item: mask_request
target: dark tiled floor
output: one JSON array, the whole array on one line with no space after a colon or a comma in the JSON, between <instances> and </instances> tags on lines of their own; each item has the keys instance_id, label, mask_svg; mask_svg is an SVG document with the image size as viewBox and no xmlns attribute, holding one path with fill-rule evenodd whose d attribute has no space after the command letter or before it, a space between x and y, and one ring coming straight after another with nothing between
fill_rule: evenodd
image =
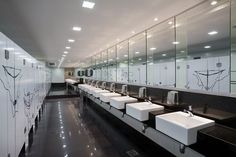
<instances>
[{"instance_id":1,"label":"dark tiled floor","mask_svg":"<svg viewBox=\"0 0 236 157\"><path fill-rule=\"evenodd\" d=\"M127 126L120 125L120 122L104 111L98 108L88 107L82 116L78 111L78 99L72 98L74 99L63 99L47 100L44 113L38 127L37 133L34 136L34 142L30 150L26 156L29 157L87 157L91 156L106 157L138 157L142 156L144 157L171 156L170 154L154 144L151 141L144 138L135 131Z\"/></svg>"}]
</instances>

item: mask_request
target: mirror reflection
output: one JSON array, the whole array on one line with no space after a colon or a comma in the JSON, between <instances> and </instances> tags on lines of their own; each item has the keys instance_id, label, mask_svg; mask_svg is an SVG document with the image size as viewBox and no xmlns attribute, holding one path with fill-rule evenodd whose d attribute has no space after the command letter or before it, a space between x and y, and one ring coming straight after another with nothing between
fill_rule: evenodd
<instances>
[{"instance_id":1,"label":"mirror reflection","mask_svg":"<svg viewBox=\"0 0 236 157\"><path fill-rule=\"evenodd\" d=\"M170 19L166 21L165 21L149 30L148 29L147 36L147 85L162 86L175 87L175 42L174 19Z\"/></svg>"},{"instance_id":2,"label":"mirror reflection","mask_svg":"<svg viewBox=\"0 0 236 157\"><path fill-rule=\"evenodd\" d=\"M212 92L222 92L224 93L229 92L229 87L230 49L230 34L229 25L230 21L229 2L222 2L215 5L211 5L210 1L206 1L206 2L176 17L176 40L179 44L176 44L176 69L177 87L179 88L194 89L207 91Z\"/></svg>"},{"instance_id":3,"label":"mirror reflection","mask_svg":"<svg viewBox=\"0 0 236 157\"><path fill-rule=\"evenodd\" d=\"M124 41L124 42L118 44L117 47L117 58L116 56L117 64L117 82L122 82L127 83L128 81L128 41Z\"/></svg>"},{"instance_id":4,"label":"mirror reflection","mask_svg":"<svg viewBox=\"0 0 236 157\"><path fill-rule=\"evenodd\" d=\"M142 84L146 84L146 34L147 33L143 32L129 39L129 83Z\"/></svg>"},{"instance_id":5,"label":"mirror reflection","mask_svg":"<svg viewBox=\"0 0 236 157\"><path fill-rule=\"evenodd\" d=\"M102 79L103 81L107 81L108 77L108 66L107 68L108 62L107 64L108 55L107 51L108 50L102 52L102 63L101 61L102 67Z\"/></svg>"},{"instance_id":6,"label":"mirror reflection","mask_svg":"<svg viewBox=\"0 0 236 157\"><path fill-rule=\"evenodd\" d=\"M117 74L116 67L116 48L115 46L113 47L108 49L108 81L116 81L116 72Z\"/></svg>"}]
</instances>

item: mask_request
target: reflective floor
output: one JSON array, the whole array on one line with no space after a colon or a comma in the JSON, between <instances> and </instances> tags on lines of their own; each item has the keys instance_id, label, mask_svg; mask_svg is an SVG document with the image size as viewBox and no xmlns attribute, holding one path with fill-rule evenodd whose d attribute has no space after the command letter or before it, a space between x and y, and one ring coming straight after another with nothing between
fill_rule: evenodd
<instances>
[{"instance_id":1,"label":"reflective floor","mask_svg":"<svg viewBox=\"0 0 236 157\"><path fill-rule=\"evenodd\" d=\"M91 104L81 116L78 111L79 99L74 98L60 99L48 100L46 103L44 112L35 135L33 144L30 150L26 155L28 157L87 157L91 156L108 157L152 157L173 156L149 140L145 138L130 127L125 125L118 120L99 108L92 106L96 104Z\"/></svg>"}]
</instances>

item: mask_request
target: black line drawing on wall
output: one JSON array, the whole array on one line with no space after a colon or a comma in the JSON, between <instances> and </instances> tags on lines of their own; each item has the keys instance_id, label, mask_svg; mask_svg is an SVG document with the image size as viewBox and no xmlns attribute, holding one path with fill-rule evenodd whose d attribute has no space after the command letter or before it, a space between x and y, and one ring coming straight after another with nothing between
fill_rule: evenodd
<instances>
[{"instance_id":1,"label":"black line drawing on wall","mask_svg":"<svg viewBox=\"0 0 236 157\"><path fill-rule=\"evenodd\" d=\"M19 82L16 86L16 80L20 81L22 77L21 73L21 69L18 69L14 67L1 65L4 71L4 73L5 79L1 78L0 77L0 82L2 83L4 88L8 93L11 104L12 114L13 118L14 118L17 111L17 104L20 97L20 84ZM12 82L14 83L12 85L11 81ZM11 80L12 78L12 81Z\"/></svg>"},{"instance_id":2,"label":"black line drawing on wall","mask_svg":"<svg viewBox=\"0 0 236 157\"><path fill-rule=\"evenodd\" d=\"M35 89L34 88L33 92L24 92L24 98L23 96L24 106L24 110L25 116L26 116L28 121L28 125L30 126L30 122L31 118L34 118L34 116L35 115L31 114L31 108L33 104L33 102L35 95L40 91Z\"/></svg>"},{"instance_id":3,"label":"black line drawing on wall","mask_svg":"<svg viewBox=\"0 0 236 157\"><path fill-rule=\"evenodd\" d=\"M222 76L225 71L226 73L226 69L220 70L210 70L206 69L208 70L196 71L195 70L193 75L197 78L197 84L201 89L205 89L206 91L210 91L210 90L212 91L215 86L217 82L219 82L223 80L230 75L226 74L225 76ZM215 78L213 82L209 82L210 77L214 77L215 75ZM206 83L204 83L204 78L206 81Z\"/></svg>"}]
</instances>

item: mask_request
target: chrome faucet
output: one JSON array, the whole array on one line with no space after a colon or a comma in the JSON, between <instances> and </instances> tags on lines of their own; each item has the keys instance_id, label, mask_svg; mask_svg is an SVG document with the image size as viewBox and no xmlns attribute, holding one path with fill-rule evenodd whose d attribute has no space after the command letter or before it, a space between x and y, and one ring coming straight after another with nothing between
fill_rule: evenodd
<instances>
[{"instance_id":1,"label":"chrome faucet","mask_svg":"<svg viewBox=\"0 0 236 157\"><path fill-rule=\"evenodd\" d=\"M185 112L189 114L189 117L193 117L194 116L192 112L192 106L190 104L188 107L188 110L184 109L184 113Z\"/></svg>"},{"instance_id":2,"label":"chrome faucet","mask_svg":"<svg viewBox=\"0 0 236 157\"><path fill-rule=\"evenodd\" d=\"M102 89L105 89L106 87L106 82L103 82L101 86Z\"/></svg>"},{"instance_id":3,"label":"chrome faucet","mask_svg":"<svg viewBox=\"0 0 236 157\"><path fill-rule=\"evenodd\" d=\"M97 81L95 87L98 88L99 86L100 81Z\"/></svg>"},{"instance_id":4,"label":"chrome faucet","mask_svg":"<svg viewBox=\"0 0 236 157\"><path fill-rule=\"evenodd\" d=\"M110 87L110 91L115 92L115 83L111 83Z\"/></svg>"}]
</instances>

